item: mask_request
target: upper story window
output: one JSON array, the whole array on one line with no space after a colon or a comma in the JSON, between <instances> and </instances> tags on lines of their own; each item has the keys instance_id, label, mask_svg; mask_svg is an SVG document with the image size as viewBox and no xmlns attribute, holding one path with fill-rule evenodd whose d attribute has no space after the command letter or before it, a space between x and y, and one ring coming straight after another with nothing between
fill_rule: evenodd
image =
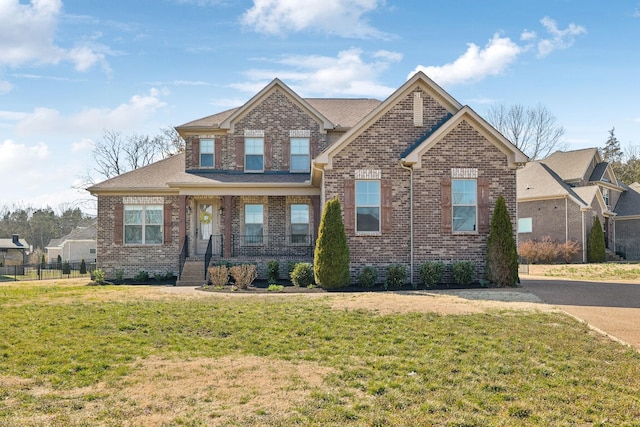
<instances>
[{"instance_id":1,"label":"upper story window","mask_svg":"<svg viewBox=\"0 0 640 427\"><path fill-rule=\"evenodd\" d=\"M124 205L124 244L163 244L163 205Z\"/></svg>"},{"instance_id":2,"label":"upper story window","mask_svg":"<svg viewBox=\"0 0 640 427\"><path fill-rule=\"evenodd\" d=\"M309 243L309 237L310 233L309 226L309 206L305 204L290 204L290 218L291 223L290 225L291 243Z\"/></svg>"},{"instance_id":3,"label":"upper story window","mask_svg":"<svg viewBox=\"0 0 640 427\"><path fill-rule=\"evenodd\" d=\"M453 232L464 232L477 231L477 181L474 179L453 179L451 183L452 185L452 216L453 214L452 229Z\"/></svg>"},{"instance_id":4,"label":"upper story window","mask_svg":"<svg viewBox=\"0 0 640 427\"><path fill-rule=\"evenodd\" d=\"M258 172L264 172L264 138L248 137L245 140L245 171Z\"/></svg>"},{"instance_id":5,"label":"upper story window","mask_svg":"<svg viewBox=\"0 0 640 427\"><path fill-rule=\"evenodd\" d=\"M608 188L602 188L602 193L606 206L610 206L610 193Z\"/></svg>"},{"instance_id":6,"label":"upper story window","mask_svg":"<svg viewBox=\"0 0 640 427\"><path fill-rule=\"evenodd\" d=\"M310 147L309 138L291 138L290 145L290 170L293 172L308 172L310 169Z\"/></svg>"},{"instance_id":7,"label":"upper story window","mask_svg":"<svg viewBox=\"0 0 640 427\"><path fill-rule=\"evenodd\" d=\"M214 155L214 139L200 139L200 167L214 167L215 162Z\"/></svg>"},{"instance_id":8,"label":"upper story window","mask_svg":"<svg viewBox=\"0 0 640 427\"><path fill-rule=\"evenodd\" d=\"M355 185L356 215L356 232L365 233L380 232L381 206L381 188L379 180L356 180Z\"/></svg>"},{"instance_id":9,"label":"upper story window","mask_svg":"<svg viewBox=\"0 0 640 427\"><path fill-rule=\"evenodd\" d=\"M262 244L263 240L264 218L264 206L261 204L245 204L245 243L250 244Z\"/></svg>"}]
</instances>

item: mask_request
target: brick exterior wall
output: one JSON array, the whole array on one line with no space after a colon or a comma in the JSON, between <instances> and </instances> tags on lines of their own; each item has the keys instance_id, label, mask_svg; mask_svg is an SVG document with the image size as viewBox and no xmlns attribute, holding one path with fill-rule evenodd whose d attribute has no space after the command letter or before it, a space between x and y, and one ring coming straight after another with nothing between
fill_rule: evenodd
<instances>
[{"instance_id":1,"label":"brick exterior wall","mask_svg":"<svg viewBox=\"0 0 640 427\"><path fill-rule=\"evenodd\" d=\"M152 277L156 273L164 274L169 271L177 274L178 270L179 253L181 249L179 239L179 213L178 196L163 196L164 204L171 206L171 238L169 243L158 245L120 245L114 243L115 211L116 204L123 203L124 198L120 196L102 196L98 197L98 200L97 239L97 267L105 271L107 278L114 278L117 270L123 270L126 277L133 277L142 270L147 271Z\"/></svg>"},{"instance_id":2,"label":"brick exterior wall","mask_svg":"<svg viewBox=\"0 0 640 427\"><path fill-rule=\"evenodd\" d=\"M375 265L382 274L389 263L400 263L410 267L410 173L400 166L400 155L448 112L428 94L422 93L424 127L415 127L413 123L413 93L402 100L333 158L333 169L325 171L325 198L339 197L344 209L345 200L344 179L354 179L354 171L360 169L375 169L381 171L381 178L392 182L392 232L375 235L348 235L351 258L351 275L354 279L364 265ZM490 183L489 205L492 210L498 196L504 195L512 220L515 225L516 199L515 170L509 170L506 157L466 122L463 122L440 142L425 153L422 159L422 167L414 172L414 281L417 281L417 269L420 263L429 260L470 260L476 262L478 279L483 275L487 234L456 235L441 232L440 190L440 179L451 176L451 168L477 168L479 178L488 178Z\"/></svg>"},{"instance_id":3,"label":"brick exterior wall","mask_svg":"<svg viewBox=\"0 0 640 427\"><path fill-rule=\"evenodd\" d=\"M615 219L615 251L620 251L625 257L625 259L631 261L631 260L636 261L640 260L640 251L637 249L640 248L640 219Z\"/></svg>"}]
</instances>

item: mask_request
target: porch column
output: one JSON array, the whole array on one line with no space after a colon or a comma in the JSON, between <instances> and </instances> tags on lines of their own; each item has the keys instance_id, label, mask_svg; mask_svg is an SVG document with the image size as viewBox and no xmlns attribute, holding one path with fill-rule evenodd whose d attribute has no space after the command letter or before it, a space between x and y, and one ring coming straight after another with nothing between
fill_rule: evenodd
<instances>
[{"instance_id":1,"label":"porch column","mask_svg":"<svg viewBox=\"0 0 640 427\"><path fill-rule=\"evenodd\" d=\"M224 244L223 257L231 257L232 241L232 227L233 205L233 200L231 195L223 195L224 214Z\"/></svg>"},{"instance_id":2,"label":"porch column","mask_svg":"<svg viewBox=\"0 0 640 427\"><path fill-rule=\"evenodd\" d=\"M313 213L313 232L314 240L317 239L321 217L321 200L319 195L311 196L311 201Z\"/></svg>"},{"instance_id":3,"label":"porch column","mask_svg":"<svg viewBox=\"0 0 640 427\"><path fill-rule=\"evenodd\" d=\"M186 203L187 196L180 196L179 199L179 240L178 244L180 247L183 243L186 235L186 216L187 218L186 212L187 208Z\"/></svg>"}]
</instances>

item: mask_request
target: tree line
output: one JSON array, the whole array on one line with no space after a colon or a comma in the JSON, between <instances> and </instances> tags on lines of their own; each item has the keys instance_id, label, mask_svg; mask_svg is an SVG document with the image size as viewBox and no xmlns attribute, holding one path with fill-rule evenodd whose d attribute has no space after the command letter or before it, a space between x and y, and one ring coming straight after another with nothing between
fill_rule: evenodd
<instances>
[{"instance_id":1,"label":"tree line","mask_svg":"<svg viewBox=\"0 0 640 427\"><path fill-rule=\"evenodd\" d=\"M0 238L11 238L13 234L17 234L36 250L43 251L52 239L57 239L63 237L79 226L90 224L94 220L85 214L78 208L65 208L57 213L50 207L42 208L24 207L14 206L10 208L5 206L0 208Z\"/></svg>"}]
</instances>

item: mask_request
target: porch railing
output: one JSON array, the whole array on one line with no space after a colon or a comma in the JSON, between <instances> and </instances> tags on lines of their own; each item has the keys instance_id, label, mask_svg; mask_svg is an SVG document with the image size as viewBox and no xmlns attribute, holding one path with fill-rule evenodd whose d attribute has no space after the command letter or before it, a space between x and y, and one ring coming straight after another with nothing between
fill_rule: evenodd
<instances>
[{"instance_id":1,"label":"porch railing","mask_svg":"<svg viewBox=\"0 0 640 427\"><path fill-rule=\"evenodd\" d=\"M213 254L213 237L212 234L209 238L206 251L205 253L204 268L204 280L208 279L207 278L207 270Z\"/></svg>"},{"instance_id":2,"label":"porch railing","mask_svg":"<svg viewBox=\"0 0 640 427\"><path fill-rule=\"evenodd\" d=\"M188 240L188 236L185 236L181 250L179 258L179 268L178 277L181 277L184 266L186 260L189 256L188 246L189 246Z\"/></svg>"},{"instance_id":3,"label":"porch railing","mask_svg":"<svg viewBox=\"0 0 640 427\"><path fill-rule=\"evenodd\" d=\"M245 256L275 256L280 257L284 256L299 257L305 257L312 256L314 247L313 236L308 235L232 235L231 254L232 257Z\"/></svg>"}]
</instances>

